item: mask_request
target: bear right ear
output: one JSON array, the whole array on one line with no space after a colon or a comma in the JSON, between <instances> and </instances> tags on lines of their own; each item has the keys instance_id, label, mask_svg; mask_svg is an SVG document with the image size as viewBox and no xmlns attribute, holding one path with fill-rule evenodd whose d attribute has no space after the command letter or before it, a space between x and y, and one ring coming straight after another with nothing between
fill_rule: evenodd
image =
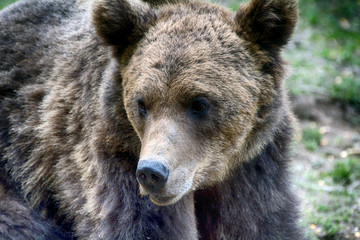
<instances>
[{"instance_id":1,"label":"bear right ear","mask_svg":"<svg viewBox=\"0 0 360 240\"><path fill-rule=\"evenodd\" d=\"M235 17L236 31L238 34L247 40L272 53L278 52L288 41L296 25L298 15L297 6L297 0L251 0L250 3L241 5L238 10Z\"/></svg>"},{"instance_id":2,"label":"bear right ear","mask_svg":"<svg viewBox=\"0 0 360 240\"><path fill-rule=\"evenodd\" d=\"M93 11L93 24L95 27L97 33L103 40L108 45L115 47L117 54L121 54L129 45L136 43L140 40L157 19L156 12L146 3L135 0L128 1L126 0L100 0L95 3Z\"/></svg>"}]
</instances>

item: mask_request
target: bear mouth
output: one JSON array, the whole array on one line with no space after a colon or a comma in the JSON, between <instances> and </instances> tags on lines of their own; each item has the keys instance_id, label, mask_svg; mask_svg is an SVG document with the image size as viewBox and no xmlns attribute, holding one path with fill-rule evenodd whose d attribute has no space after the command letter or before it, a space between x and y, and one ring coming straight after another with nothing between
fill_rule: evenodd
<instances>
[{"instance_id":1,"label":"bear mouth","mask_svg":"<svg viewBox=\"0 0 360 240\"><path fill-rule=\"evenodd\" d=\"M150 194L149 197L151 201L152 202L156 205L161 206L165 206L170 205L175 203L179 200L181 199L182 195L169 196L165 196L159 195Z\"/></svg>"}]
</instances>

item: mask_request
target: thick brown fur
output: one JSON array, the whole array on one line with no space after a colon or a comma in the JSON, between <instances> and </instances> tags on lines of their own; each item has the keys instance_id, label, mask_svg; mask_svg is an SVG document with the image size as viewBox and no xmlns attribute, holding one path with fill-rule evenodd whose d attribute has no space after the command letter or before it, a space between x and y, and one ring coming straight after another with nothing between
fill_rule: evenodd
<instances>
[{"instance_id":1,"label":"thick brown fur","mask_svg":"<svg viewBox=\"0 0 360 240\"><path fill-rule=\"evenodd\" d=\"M291 140L292 117L283 85L284 69L280 53L290 37L297 19L296 0L252 0L249 4L241 5L236 14L216 5L203 2L171 1L167 3L118 0L83 1L55 0L30 0L15 4L0 12L0 158L0 238L39 239L200 239L301 239L302 235L297 223L296 201L290 188L288 172L288 145ZM138 163L150 159L169 168L170 174L165 186L157 192L138 184L135 174ZM206 111L195 113L191 106L197 101L206 105Z\"/></svg>"}]
</instances>

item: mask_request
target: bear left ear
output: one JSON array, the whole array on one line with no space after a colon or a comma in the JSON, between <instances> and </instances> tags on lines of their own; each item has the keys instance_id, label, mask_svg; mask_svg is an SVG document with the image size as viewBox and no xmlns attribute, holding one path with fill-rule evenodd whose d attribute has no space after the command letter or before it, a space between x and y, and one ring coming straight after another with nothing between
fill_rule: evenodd
<instances>
[{"instance_id":1,"label":"bear left ear","mask_svg":"<svg viewBox=\"0 0 360 240\"><path fill-rule=\"evenodd\" d=\"M114 47L116 50L116 54L121 54L130 44L136 44L144 35L157 18L156 13L148 4L137 0L102 0L95 2L93 9L93 24L95 27L97 33L103 40L107 44Z\"/></svg>"},{"instance_id":2,"label":"bear left ear","mask_svg":"<svg viewBox=\"0 0 360 240\"><path fill-rule=\"evenodd\" d=\"M297 0L252 0L250 3L240 6L235 16L235 30L238 34L238 35L255 44L256 44L261 48L273 53L278 51L288 42L296 24L298 15L297 6Z\"/></svg>"}]
</instances>

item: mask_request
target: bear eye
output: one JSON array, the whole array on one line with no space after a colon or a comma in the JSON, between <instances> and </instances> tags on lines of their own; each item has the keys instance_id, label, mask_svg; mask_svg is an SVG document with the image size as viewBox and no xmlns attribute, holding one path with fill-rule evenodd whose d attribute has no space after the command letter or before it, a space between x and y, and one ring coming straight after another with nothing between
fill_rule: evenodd
<instances>
[{"instance_id":1,"label":"bear eye","mask_svg":"<svg viewBox=\"0 0 360 240\"><path fill-rule=\"evenodd\" d=\"M209 104L207 100L203 98L194 98L190 103L190 111L192 115L198 117L202 117L206 115L209 109Z\"/></svg>"},{"instance_id":2,"label":"bear eye","mask_svg":"<svg viewBox=\"0 0 360 240\"><path fill-rule=\"evenodd\" d=\"M141 99L137 101L139 111L140 115L144 117L145 115L146 117L147 111L146 107L144 103Z\"/></svg>"}]
</instances>

